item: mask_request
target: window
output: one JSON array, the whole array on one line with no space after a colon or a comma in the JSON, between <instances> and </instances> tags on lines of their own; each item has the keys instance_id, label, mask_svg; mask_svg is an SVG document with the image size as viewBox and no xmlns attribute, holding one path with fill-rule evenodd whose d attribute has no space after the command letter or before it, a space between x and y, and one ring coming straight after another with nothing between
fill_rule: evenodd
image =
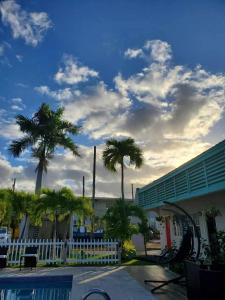
<instances>
[{"instance_id":1,"label":"window","mask_svg":"<svg viewBox=\"0 0 225 300\"><path fill-rule=\"evenodd\" d=\"M180 217L181 216L174 215L173 218L173 231L175 236L182 236L183 234L183 230L182 221Z\"/></svg>"}]
</instances>

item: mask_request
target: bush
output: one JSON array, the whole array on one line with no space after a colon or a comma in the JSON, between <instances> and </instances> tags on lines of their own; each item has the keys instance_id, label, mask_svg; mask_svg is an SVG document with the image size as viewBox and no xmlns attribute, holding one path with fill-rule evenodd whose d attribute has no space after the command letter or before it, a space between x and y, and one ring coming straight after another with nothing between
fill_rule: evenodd
<instances>
[{"instance_id":1,"label":"bush","mask_svg":"<svg viewBox=\"0 0 225 300\"><path fill-rule=\"evenodd\" d=\"M136 250L134 245L131 240L130 242L129 240L128 242L128 240L123 243L122 252L122 260L128 260L134 258L136 255Z\"/></svg>"}]
</instances>

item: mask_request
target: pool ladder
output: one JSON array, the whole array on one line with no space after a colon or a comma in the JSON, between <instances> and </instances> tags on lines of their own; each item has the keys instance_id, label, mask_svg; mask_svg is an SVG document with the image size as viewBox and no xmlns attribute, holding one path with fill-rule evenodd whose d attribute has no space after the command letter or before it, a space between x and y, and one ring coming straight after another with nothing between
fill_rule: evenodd
<instances>
[{"instance_id":1,"label":"pool ladder","mask_svg":"<svg viewBox=\"0 0 225 300\"><path fill-rule=\"evenodd\" d=\"M103 298L103 299L107 300L111 300L111 298L109 296L104 290L95 288L90 290L89 290L87 294L81 298L83 299L81 300L85 300L88 299L90 295L97 294L102 296Z\"/></svg>"}]
</instances>

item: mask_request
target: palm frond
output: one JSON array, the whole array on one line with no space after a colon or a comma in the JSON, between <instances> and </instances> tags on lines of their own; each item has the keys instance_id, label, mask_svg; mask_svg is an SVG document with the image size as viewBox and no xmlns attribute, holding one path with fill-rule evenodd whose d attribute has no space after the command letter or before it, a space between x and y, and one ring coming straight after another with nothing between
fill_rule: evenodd
<instances>
[{"instance_id":1,"label":"palm frond","mask_svg":"<svg viewBox=\"0 0 225 300\"><path fill-rule=\"evenodd\" d=\"M15 157L19 157L22 152L27 148L33 144L33 139L31 137L27 136L26 136L22 138L21 139L12 141L10 145L9 146L8 151Z\"/></svg>"},{"instance_id":2,"label":"palm frond","mask_svg":"<svg viewBox=\"0 0 225 300\"><path fill-rule=\"evenodd\" d=\"M21 131L30 135L37 136L39 132L39 130L37 124L32 120L34 119L30 119L22 115L17 115L16 118L16 122L19 126Z\"/></svg>"},{"instance_id":3,"label":"palm frond","mask_svg":"<svg viewBox=\"0 0 225 300\"><path fill-rule=\"evenodd\" d=\"M81 157L79 156L81 156L78 150L78 147L73 141L70 137L63 135L62 134L58 141L58 144L63 147L65 148L63 149L69 149L73 154L73 155Z\"/></svg>"}]
</instances>

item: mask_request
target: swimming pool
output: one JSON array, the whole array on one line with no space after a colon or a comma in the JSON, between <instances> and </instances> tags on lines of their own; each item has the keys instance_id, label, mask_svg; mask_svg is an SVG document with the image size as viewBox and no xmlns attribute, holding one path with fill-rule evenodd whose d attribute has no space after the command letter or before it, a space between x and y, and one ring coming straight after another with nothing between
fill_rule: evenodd
<instances>
[{"instance_id":1,"label":"swimming pool","mask_svg":"<svg viewBox=\"0 0 225 300\"><path fill-rule=\"evenodd\" d=\"M69 300L71 294L73 275L67 275L65 276L48 276L14 277L0 278L0 300Z\"/></svg>"}]
</instances>

